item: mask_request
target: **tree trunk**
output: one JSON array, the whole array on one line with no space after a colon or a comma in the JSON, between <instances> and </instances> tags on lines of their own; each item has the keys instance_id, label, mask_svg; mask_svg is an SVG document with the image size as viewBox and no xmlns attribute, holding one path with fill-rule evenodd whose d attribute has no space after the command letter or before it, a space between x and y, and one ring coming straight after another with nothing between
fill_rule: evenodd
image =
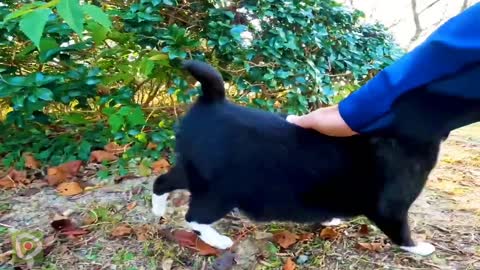
<instances>
[{"instance_id":1,"label":"tree trunk","mask_svg":"<svg viewBox=\"0 0 480 270\"><path fill-rule=\"evenodd\" d=\"M411 0L411 8L414 22L415 26L415 32L411 39L410 40L409 47L419 38L421 34L423 29L422 29L420 21L419 14L417 11L417 4L416 0Z\"/></svg>"},{"instance_id":2,"label":"tree trunk","mask_svg":"<svg viewBox=\"0 0 480 270\"><path fill-rule=\"evenodd\" d=\"M463 3L462 7L461 8L461 12L462 12L467 9L469 5L468 4L468 0L464 0Z\"/></svg>"}]
</instances>

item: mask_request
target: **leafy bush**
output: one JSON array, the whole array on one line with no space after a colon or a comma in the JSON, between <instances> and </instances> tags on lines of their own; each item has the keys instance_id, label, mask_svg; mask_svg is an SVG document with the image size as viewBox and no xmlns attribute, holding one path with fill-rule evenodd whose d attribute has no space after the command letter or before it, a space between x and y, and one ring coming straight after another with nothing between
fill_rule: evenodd
<instances>
[{"instance_id":1,"label":"leafy bush","mask_svg":"<svg viewBox=\"0 0 480 270\"><path fill-rule=\"evenodd\" d=\"M269 0L251 1L186 1L182 0L100 1L54 0L47 2L7 1L0 6L0 110L2 135L0 139L0 155L5 166L23 166L22 153L31 152L42 162L54 165L74 159L87 159L90 151L102 147L111 141L132 146L123 156L123 163L135 157L157 158L170 151L174 140L173 127L176 120L199 92L178 67L182 59L191 58L210 61L222 72L227 82L229 95L235 102L276 112L303 113L320 106L337 102L361 85L379 70L393 61L401 52L381 25L369 25L362 23L362 12L347 10L332 0L282 1ZM146 146L152 142L156 144L156 148Z\"/></svg>"}]
</instances>

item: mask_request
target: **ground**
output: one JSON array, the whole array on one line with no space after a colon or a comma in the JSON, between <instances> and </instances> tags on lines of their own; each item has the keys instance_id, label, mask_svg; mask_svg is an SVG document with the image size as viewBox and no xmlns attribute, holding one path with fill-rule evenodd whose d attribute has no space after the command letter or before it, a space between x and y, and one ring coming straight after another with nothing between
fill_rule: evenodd
<instances>
[{"instance_id":1,"label":"ground","mask_svg":"<svg viewBox=\"0 0 480 270\"><path fill-rule=\"evenodd\" d=\"M110 183L92 179L103 186L73 197L60 197L55 190L40 183L33 184L27 189L1 192L0 217L0 269L4 269L1 263L9 260L11 252L10 234L15 230L42 231L46 238L44 243L45 253L42 265L37 269L282 269L289 258L296 264L296 269L480 269L480 168L480 125L476 124L455 131L443 145L438 165L431 175L426 188L410 211L411 226L416 239L423 239L434 244L437 250L431 257L421 257L407 254L392 246L384 235L366 220L360 217L338 227L326 229L320 226L285 224L254 224L234 213L217 224L220 230L240 240L234 250L236 265L231 268L222 263L213 265L229 257L224 254L218 256L204 256L173 241L168 229L182 227L185 208L185 193L177 192L170 201L178 207L170 207L166 219L161 222L150 213L150 191L153 178L125 179L119 183ZM302 241L283 249L272 239L272 235L284 230L298 234L315 233L313 239ZM50 223L61 215L67 216L79 226L79 236L66 237L55 232ZM8 262L3 265L8 269Z\"/></svg>"}]
</instances>

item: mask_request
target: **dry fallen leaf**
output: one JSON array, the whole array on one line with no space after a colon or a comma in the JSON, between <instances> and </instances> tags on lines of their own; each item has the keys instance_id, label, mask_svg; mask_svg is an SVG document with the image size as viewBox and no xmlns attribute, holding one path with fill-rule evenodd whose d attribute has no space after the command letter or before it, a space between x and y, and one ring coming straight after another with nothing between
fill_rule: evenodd
<instances>
[{"instance_id":1,"label":"dry fallen leaf","mask_svg":"<svg viewBox=\"0 0 480 270\"><path fill-rule=\"evenodd\" d=\"M357 246L359 249L371 251L378 252L382 252L384 249L384 247L382 243L358 243Z\"/></svg>"},{"instance_id":2,"label":"dry fallen leaf","mask_svg":"<svg viewBox=\"0 0 480 270\"><path fill-rule=\"evenodd\" d=\"M5 189L14 188L16 185L15 181L9 177L7 176L5 177L0 179L0 188Z\"/></svg>"},{"instance_id":3,"label":"dry fallen leaf","mask_svg":"<svg viewBox=\"0 0 480 270\"><path fill-rule=\"evenodd\" d=\"M113 153L101 150L95 150L97 151L92 151L90 157L90 162L99 163L106 161L113 161L118 159L118 157L114 154Z\"/></svg>"},{"instance_id":4,"label":"dry fallen leaf","mask_svg":"<svg viewBox=\"0 0 480 270\"><path fill-rule=\"evenodd\" d=\"M152 150L153 150L157 149L158 145L154 143L150 142L149 142L147 146L147 149Z\"/></svg>"},{"instance_id":5,"label":"dry fallen leaf","mask_svg":"<svg viewBox=\"0 0 480 270\"><path fill-rule=\"evenodd\" d=\"M10 169L7 174L2 178L0 180L0 188L4 188L4 189L17 187L16 186L19 184L27 184L28 182L26 176L26 172L22 171L18 171L14 169Z\"/></svg>"},{"instance_id":6,"label":"dry fallen leaf","mask_svg":"<svg viewBox=\"0 0 480 270\"><path fill-rule=\"evenodd\" d=\"M182 246L195 250L201 255L205 256L214 255L219 255L219 250L207 244L200 239L195 233L181 230L176 230L173 234L174 239Z\"/></svg>"},{"instance_id":7,"label":"dry fallen leaf","mask_svg":"<svg viewBox=\"0 0 480 270\"><path fill-rule=\"evenodd\" d=\"M64 235L68 237L73 238L87 234L88 234L88 231L83 229L74 229L72 230L71 230L60 232L61 235Z\"/></svg>"},{"instance_id":8,"label":"dry fallen leaf","mask_svg":"<svg viewBox=\"0 0 480 270\"><path fill-rule=\"evenodd\" d=\"M152 171L148 166L148 165L143 162L142 161L139 165L138 170L139 175L142 176L147 177L145 176L150 176L152 172Z\"/></svg>"},{"instance_id":9,"label":"dry fallen leaf","mask_svg":"<svg viewBox=\"0 0 480 270\"><path fill-rule=\"evenodd\" d=\"M72 196L83 193L83 189L78 182L64 182L57 186L57 190L61 195L66 196Z\"/></svg>"},{"instance_id":10,"label":"dry fallen leaf","mask_svg":"<svg viewBox=\"0 0 480 270\"><path fill-rule=\"evenodd\" d=\"M359 234L363 236L365 236L369 234L369 228L367 224L362 224L359 230Z\"/></svg>"},{"instance_id":11,"label":"dry fallen leaf","mask_svg":"<svg viewBox=\"0 0 480 270\"><path fill-rule=\"evenodd\" d=\"M39 169L40 167L40 162L34 158L32 154L30 153L25 153L24 152L23 157L25 161L25 167L31 169Z\"/></svg>"},{"instance_id":12,"label":"dry fallen leaf","mask_svg":"<svg viewBox=\"0 0 480 270\"><path fill-rule=\"evenodd\" d=\"M199 238L197 238L196 246L195 248L200 255L207 256L213 255L217 256L221 253L217 249L209 245L203 241Z\"/></svg>"},{"instance_id":13,"label":"dry fallen leaf","mask_svg":"<svg viewBox=\"0 0 480 270\"><path fill-rule=\"evenodd\" d=\"M52 221L50 225L57 231L66 230L70 229L75 228L75 226L71 220L66 218L59 218L61 219L56 219L53 221Z\"/></svg>"},{"instance_id":14,"label":"dry fallen leaf","mask_svg":"<svg viewBox=\"0 0 480 270\"><path fill-rule=\"evenodd\" d=\"M179 245L187 247L190 247L195 246L196 241L198 237L196 234L188 231L181 230L177 230L173 232L173 238L177 241Z\"/></svg>"},{"instance_id":15,"label":"dry fallen leaf","mask_svg":"<svg viewBox=\"0 0 480 270\"><path fill-rule=\"evenodd\" d=\"M128 211L130 211L134 209L136 207L137 203L138 202L134 201L130 203L129 203L126 208L127 208Z\"/></svg>"},{"instance_id":16,"label":"dry fallen leaf","mask_svg":"<svg viewBox=\"0 0 480 270\"><path fill-rule=\"evenodd\" d=\"M296 268L296 264L294 262L291 258L288 258L286 262L283 267L283 270L294 270Z\"/></svg>"},{"instance_id":17,"label":"dry fallen leaf","mask_svg":"<svg viewBox=\"0 0 480 270\"><path fill-rule=\"evenodd\" d=\"M76 161L72 161L64 163L58 166L59 169L63 171L72 176L76 175L79 171L83 163L81 160L74 160Z\"/></svg>"},{"instance_id":18,"label":"dry fallen leaf","mask_svg":"<svg viewBox=\"0 0 480 270\"><path fill-rule=\"evenodd\" d=\"M133 230L129 225L125 224L120 224L112 230L111 235L115 237L120 237L127 236L131 234L132 234Z\"/></svg>"},{"instance_id":19,"label":"dry fallen leaf","mask_svg":"<svg viewBox=\"0 0 480 270\"><path fill-rule=\"evenodd\" d=\"M332 240L336 239L339 235L339 234L335 229L328 227L327 227L323 229L322 230L320 234L320 238L324 239L325 240Z\"/></svg>"},{"instance_id":20,"label":"dry fallen leaf","mask_svg":"<svg viewBox=\"0 0 480 270\"><path fill-rule=\"evenodd\" d=\"M127 149L128 151L129 147L128 145L124 146L120 146L114 142L111 142L104 146L105 151L106 151L113 154L118 155L124 153Z\"/></svg>"},{"instance_id":21,"label":"dry fallen leaf","mask_svg":"<svg viewBox=\"0 0 480 270\"><path fill-rule=\"evenodd\" d=\"M153 163L152 164L153 173L156 174L160 174L166 172L170 167L170 166L169 162L165 159L161 159Z\"/></svg>"},{"instance_id":22,"label":"dry fallen leaf","mask_svg":"<svg viewBox=\"0 0 480 270\"><path fill-rule=\"evenodd\" d=\"M88 225L95 224L98 220L98 219L92 216L87 216L83 219L83 223L84 225Z\"/></svg>"},{"instance_id":23,"label":"dry fallen leaf","mask_svg":"<svg viewBox=\"0 0 480 270\"><path fill-rule=\"evenodd\" d=\"M140 241L145 241L153 238L156 231L154 227L152 225L148 224L143 224L145 225L135 227L134 230L135 235L137 236L137 240Z\"/></svg>"},{"instance_id":24,"label":"dry fallen leaf","mask_svg":"<svg viewBox=\"0 0 480 270\"><path fill-rule=\"evenodd\" d=\"M315 235L313 234L315 233L302 233L304 234L300 234L299 237L298 241L309 241L313 239Z\"/></svg>"},{"instance_id":25,"label":"dry fallen leaf","mask_svg":"<svg viewBox=\"0 0 480 270\"><path fill-rule=\"evenodd\" d=\"M48 168L47 173L47 181L49 185L54 186L59 184L69 179L69 175L64 172L60 170L56 167L51 167L53 168Z\"/></svg>"},{"instance_id":26,"label":"dry fallen leaf","mask_svg":"<svg viewBox=\"0 0 480 270\"><path fill-rule=\"evenodd\" d=\"M77 161L73 161L65 163L55 167L48 168L47 173L47 180L49 184L50 185L54 186L66 181L76 176L80 169L82 165L82 161L78 160Z\"/></svg>"},{"instance_id":27,"label":"dry fallen leaf","mask_svg":"<svg viewBox=\"0 0 480 270\"><path fill-rule=\"evenodd\" d=\"M63 219L58 219L54 220L51 224L52 227L62 235L65 235L69 237L73 237L80 236L84 235L88 233L86 230L78 228L71 220L66 218L61 218Z\"/></svg>"},{"instance_id":28,"label":"dry fallen leaf","mask_svg":"<svg viewBox=\"0 0 480 270\"><path fill-rule=\"evenodd\" d=\"M25 184L28 182L27 179L27 175L25 171L18 171L14 169L12 169L9 173L10 177L15 181L20 183Z\"/></svg>"},{"instance_id":29,"label":"dry fallen leaf","mask_svg":"<svg viewBox=\"0 0 480 270\"><path fill-rule=\"evenodd\" d=\"M282 232L275 233L273 236L274 241L281 246L281 247L286 249L287 248L296 243L299 238L299 236L290 232L286 231L282 231Z\"/></svg>"}]
</instances>

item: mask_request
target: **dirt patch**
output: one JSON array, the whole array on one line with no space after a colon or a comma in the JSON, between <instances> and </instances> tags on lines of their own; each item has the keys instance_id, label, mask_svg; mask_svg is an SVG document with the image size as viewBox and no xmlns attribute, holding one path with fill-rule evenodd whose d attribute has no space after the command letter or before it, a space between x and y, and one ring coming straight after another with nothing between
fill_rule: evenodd
<instances>
[{"instance_id":1,"label":"dirt patch","mask_svg":"<svg viewBox=\"0 0 480 270\"><path fill-rule=\"evenodd\" d=\"M337 237L327 240L320 238L322 227L281 223L253 224L234 212L217 225L220 230L241 240L235 250L236 264L232 269L281 269L288 258L292 259L299 269L480 269L480 159L480 125L476 124L453 132L443 146L438 166L432 173L426 188L412 208L410 214L411 226L416 239L425 239L436 246L437 252L433 255L425 258L404 253L391 245L385 235L364 219L360 217L334 229ZM0 193L0 235L2 243L0 259L7 260L11 250L10 235L14 230L39 230L52 241L47 247L43 263L38 269L212 269L217 258L202 256L173 242L163 232L172 228L180 228L184 225L183 216L186 210L187 194L181 192L173 193L166 219L161 222L150 213L150 195L153 178L139 178L124 181L118 184L109 184L81 195L70 198L59 196L54 189L47 187L32 187L27 190L8 191ZM70 238L58 235L50 225L52 219L66 213L80 228L89 231L85 236ZM281 249L272 239L271 234L281 230L287 230L298 234L315 233L313 239L297 243L286 249ZM128 226L132 230L111 235L120 226ZM99 184L106 180L94 180ZM7 262L3 261L5 267L9 267Z\"/></svg>"}]
</instances>

